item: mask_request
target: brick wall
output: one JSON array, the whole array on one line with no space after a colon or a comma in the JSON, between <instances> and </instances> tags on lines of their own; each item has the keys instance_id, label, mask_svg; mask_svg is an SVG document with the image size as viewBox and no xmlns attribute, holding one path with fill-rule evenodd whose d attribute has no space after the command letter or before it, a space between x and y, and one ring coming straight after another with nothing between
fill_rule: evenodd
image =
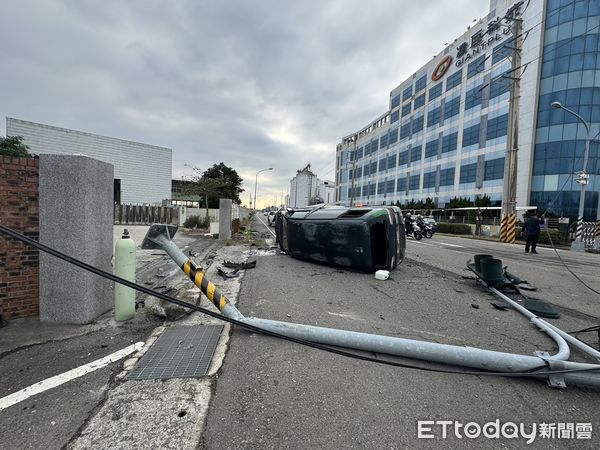
<instances>
[{"instance_id":1,"label":"brick wall","mask_svg":"<svg viewBox=\"0 0 600 450\"><path fill-rule=\"evenodd\" d=\"M9 319L28 316L37 316L39 312L39 252L0 234L0 313L3 319ZM38 159L0 156L0 223L17 231L37 240L39 235L38 178L39 168Z\"/></svg>"}]
</instances>

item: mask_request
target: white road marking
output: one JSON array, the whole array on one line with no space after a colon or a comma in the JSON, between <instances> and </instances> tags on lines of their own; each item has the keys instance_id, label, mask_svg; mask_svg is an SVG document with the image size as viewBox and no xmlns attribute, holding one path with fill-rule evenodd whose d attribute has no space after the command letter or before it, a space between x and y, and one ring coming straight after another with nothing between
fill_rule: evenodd
<instances>
[{"instance_id":1,"label":"white road marking","mask_svg":"<svg viewBox=\"0 0 600 450\"><path fill-rule=\"evenodd\" d=\"M460 248L464 248L464 246L453 244L443 242L439 242L439 244L447 246Z\"/></svg>"},{"instance_id":2,"label":"white road marking","mask_svg":"<svg viewBox=\"0 0 600 450\"><path fill-rule=\"evenodd\" d=\"M0 399L0 411L40 393L53 388L113 363L143 348L145 342L138 342L127 347L102 358L63 373L41 381Z\"/></svg>"},{"instance_id":3,"label":"white road marking","mask_svg":"<svg viewBox=\"0 0 600 450\"><path fill-rule=\"evenodd\" d=\"M271 230L269 226L262 221L261 217L257 214L257 217L259 220L267 229L275 238L276 236L276 234Z\"/></svg>"},{"instance_id":4,"label":"white road marking","mask_svg":"<svg viewBox=\"0 0 600 450\"><path fill-rule=\"evenodd\" d=\"M440 246L446 246L460 248L464 248L464 246L442 242L439 242L435 241L435 243L430 243L422 241L424 240L416 241L417 240L413 241L416 242L420 244L421 245L430 246L438 248L440 248Z\"/></svg>"}]
</instances>

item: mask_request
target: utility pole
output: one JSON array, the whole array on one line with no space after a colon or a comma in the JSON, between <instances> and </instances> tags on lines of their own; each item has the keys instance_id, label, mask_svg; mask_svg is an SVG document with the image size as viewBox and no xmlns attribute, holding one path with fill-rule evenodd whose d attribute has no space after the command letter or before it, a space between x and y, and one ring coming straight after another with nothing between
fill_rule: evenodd
<instances>
[{"instance_id":1,"label":"utility pole","mask_svg":"<svg viewBox=\"0 0 600 450\"><path fill-rule=\"evenodd\" d=\"M352 155L352 169L351 190L351 197L350 206L352 207L354 206L355 188L355 181L356 159L357 137L357 135L353 135L352 139L354 143L354 147Z\"/></svg>"},{"instance_id":2,"label":"utility pole","mask_svg":"<svg viewBox=\"0 0 600 450\"><path fill-rule=\"evenodd\" d=\"M512 72L515 76L509 78L511 82L509 112L509 121L507 147L504 169L504 178L502 202L502 218L500 235L500 239L505 242L511 243L515 243L516 208L517 166L520 96L521 59L522 35L521 37L522 19L518 18L514 18L512 30L513 39L512 56Z\"/></svg>"}]
</instances>

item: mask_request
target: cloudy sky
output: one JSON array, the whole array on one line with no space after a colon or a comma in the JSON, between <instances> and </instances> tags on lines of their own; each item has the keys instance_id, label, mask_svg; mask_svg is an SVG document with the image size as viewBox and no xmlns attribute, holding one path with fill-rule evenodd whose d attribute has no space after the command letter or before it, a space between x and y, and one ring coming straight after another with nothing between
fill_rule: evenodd
<instances>
[{"instance_id":1,"label":"cloudy sky","mask_svg":"<svg viewBox=\"0 0 600 450\"><path fill-rule=\"evenodd\" d=\"M368 123L387 110L389 92L465 31L471 21L487 14L488 0L381 0L370 2L355 0L202 0L64 1L4 0L0 11L0 136L5 134L5 116L173 148L173 178L194 175L187 165L203 169L221 161L237 170L244 180L243 202L247 204L257 170L273 166L274 170L259 175L259 206L270 203L287 188L296 171L309 162L320 179L334 179L335 146L342 138Z\"/></svg>"}]
</instances>

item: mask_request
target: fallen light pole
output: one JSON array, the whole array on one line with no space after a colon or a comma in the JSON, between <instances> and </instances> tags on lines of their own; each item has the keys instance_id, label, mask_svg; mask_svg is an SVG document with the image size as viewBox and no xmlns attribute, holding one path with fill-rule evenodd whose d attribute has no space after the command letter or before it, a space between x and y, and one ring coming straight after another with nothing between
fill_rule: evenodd
<instances>
[{"instance_id":1,"label":"fallen light pole","mask_svg":"<svg viewBox=\"0 0 600 450\"><path fill-rule=\"evenodd\" d=\"M532 371L527 376L543 379L552 387L563 387L567 384L600 388L600 365L566 361L570 354L568 346L558 332L552 328L543 330L558 344L558 352L553 357L543 352L530 356L459 346L334 329L255 318L245 318L214 285L206 279L202 270L181 251L171 239L178 227L154 223L148 232L141 247L147 249L163 249L208 298L225 316L267 331L298 339L320 344L350 348L365 351L392 355L457 366L461 366L502 373L509 376L513 373L522 373ZM553 371L573 371L553 375Z\"/></svg>"}]
</instances>

